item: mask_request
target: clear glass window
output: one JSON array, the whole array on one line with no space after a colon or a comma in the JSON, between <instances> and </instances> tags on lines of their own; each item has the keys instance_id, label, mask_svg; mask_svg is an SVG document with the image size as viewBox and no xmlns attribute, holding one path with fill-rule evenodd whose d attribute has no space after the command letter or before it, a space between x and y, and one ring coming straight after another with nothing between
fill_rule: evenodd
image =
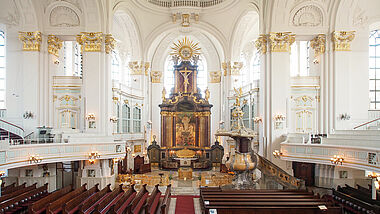
<instances>
[{"instance_id":1,"label":"clear glass window","mask_svg":"<svg viewBox=\"0 0 380 214\"><path fill-rule=\"evenodd\" d=\"M370 32L369 43L369 91L370 105L370 109L380 109L380 32L379 30L375 30Z\"/></svg>"}]
</instances>

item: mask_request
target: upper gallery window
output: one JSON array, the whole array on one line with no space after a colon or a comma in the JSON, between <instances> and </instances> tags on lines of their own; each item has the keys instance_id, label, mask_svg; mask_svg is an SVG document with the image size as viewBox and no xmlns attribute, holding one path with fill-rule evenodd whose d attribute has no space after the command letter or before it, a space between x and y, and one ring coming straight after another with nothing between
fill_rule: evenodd
<instances>
[{"instance_id":1,"label":"upper gallery window","mask_svg":"<svg viewBox=\"0 0 380 214\"><path fill-rule=\"evenodd\" d=\"M63 45L64 55L64 74L67 76L78 76L82 77L83 64L82 57L81 48L79 44L77 42L73 41L64 41Z\"/></svg>"},{"instance_id":2,"label":"upper gallery window","mask_svg":"<svg viewBox=\"0 0 380 214\"><path fill-rule=\"evenodd\" d=\"M5 107L5 92L6 86L5 82L6 68L6 55L5 36L5 32L0 30L0 109L4 109Z\"/></svg>"},{"instance_id":3,"label":"upper gallery window","mask_svg":"<svg viewBox=\"0 0 380 214\"><path fill-rule=\"evenodd\" d=\"M309 76L310 70L310 41L297 41L292 44L291 48L290 61L290 72L291 76Z\"/></svg>"},{"instance_id":4,"label":"upper gallery window","mask_svg":"<svg viewBox=\"0 0 380 214\"><path fill-rule=\"evenodd\" d=\"M370 109L380 109L380 30L375 30L370 32L369 43L369 89L370 105Z\"/></svg>"},{"instance_id":5,"label":"upper gallery window","mask_svg":"<svg viewBox=\"0 0 380 214\"><path fill-rule=\"evenodd\" d=\"M166 96L168 97L171 91L174 86L174 63L171 59L171 56L168 56L165 62L164 82L164 86L166 91ZM198 61L197 86L200 90L200 92L203 96L207 86L207 65L206 61L202 55L200 55L200 60Z\"/></svg>"},{"instance_id":6,"label":"upper gallery window","mask_svg":"<svg viewBox=\"0 0 380 214\"><path fill-rule=\"evenodd\" d=\"M112 51L112 59L111 70L111 74L112 80L120 80L120 59L118 53L114 51Z\"/></svg>"}]
</instances>

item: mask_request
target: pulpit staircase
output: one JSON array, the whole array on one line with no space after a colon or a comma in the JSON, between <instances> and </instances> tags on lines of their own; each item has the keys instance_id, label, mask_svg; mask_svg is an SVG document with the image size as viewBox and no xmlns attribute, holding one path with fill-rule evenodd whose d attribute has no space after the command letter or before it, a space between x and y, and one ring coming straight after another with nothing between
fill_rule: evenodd
<instances>
[{"instance_id":1,"label":"pulpit staircase","mask_svg":"<svg viewBox=\"0 0 380 214\"><path fill-rule=\"evenodd\" d=\"M304 181L293 176L288 173L267 159L257 154L258 159L258 163L257 167L265 177L265 180L270 179L278 183L284 187L286 189L306 189L305 185L305 181Z\"/></svg>"}]
</instances>

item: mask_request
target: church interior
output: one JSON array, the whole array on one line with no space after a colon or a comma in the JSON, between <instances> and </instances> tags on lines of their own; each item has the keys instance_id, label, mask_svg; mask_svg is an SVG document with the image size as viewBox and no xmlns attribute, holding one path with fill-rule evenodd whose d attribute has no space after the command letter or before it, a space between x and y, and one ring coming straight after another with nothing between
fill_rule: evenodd
<instances>
[{"instance_id":1,"label":"church interior","mask_svg":"<svg viewBox=\"0 0 380 214\"><path fill-rule=\"evenodd\" d=\"M380 0L0 0L0 213L118 213L207 214L252 213L275 214L280 213L375 214L380 212Z\"/></svg>"}]
</instances>

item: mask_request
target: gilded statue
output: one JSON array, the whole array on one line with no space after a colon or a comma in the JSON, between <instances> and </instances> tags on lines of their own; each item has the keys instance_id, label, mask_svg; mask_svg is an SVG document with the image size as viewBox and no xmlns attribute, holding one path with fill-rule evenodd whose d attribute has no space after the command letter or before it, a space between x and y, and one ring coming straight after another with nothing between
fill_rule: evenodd
<instances>
[{"instance_id":1,"label":"gilded statue","mask_svg":"<svg viewBox=\"0 0 380 214\"><path fill-rule=\"evenodd\" d=\"M205 100L208 101L210 97L210 92L208 88L206 88L205 93Z\"/></svg>"},{"instance_id":2,"label":"gilded statue","mask_svg":"<svg viewBox=\"0 0 380 214\"><path fill-rule=\"evenodd\" d=\"M163 88L162 93L162 102L165 102L166 100L166 90L167 89Z\"/></svg>"},{"instance_id":3,"label":"gilded statue","mask_svg":"<svg viewBox=\"0 0 380 214\"><path fill-rule=\"evenodd\" d=\"M240 106L240 98L242 97L243 91L242 93L242 89L241 87L238 89L234 88L235 93L236 101L235 105L238 106Z\"/></svg>"}]
</instances>

